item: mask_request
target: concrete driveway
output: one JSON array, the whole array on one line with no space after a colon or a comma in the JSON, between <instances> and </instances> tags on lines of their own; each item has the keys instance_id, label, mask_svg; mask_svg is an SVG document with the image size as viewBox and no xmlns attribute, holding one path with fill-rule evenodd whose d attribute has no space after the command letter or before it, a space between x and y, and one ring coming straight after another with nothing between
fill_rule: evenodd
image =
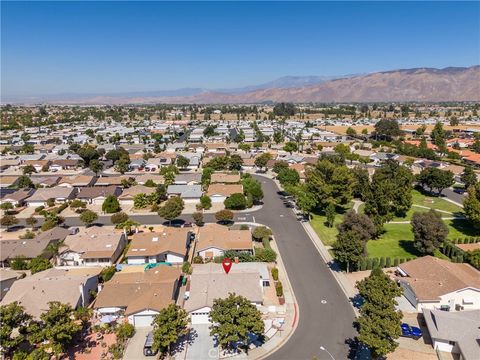
<instances>
[{"instance_id":1,"label":"concrete driveway","mask_svg":"<svg viewBox=\"0 0 480 360\"><path fill-rule=\"evenodd\" d=\"M185 359L190 360L207 360L218 359L219 356L218 347L215 346L213 338L210 335L209 324L201 325L191 325L192 330L190 334L189 343L186 349L186 355Z\"/></svg>"},{"instance_id":2,"label":"concrete driveway","mask_svg":"<svg viewBox=\"0 0 480 360\"><path fill-rule=\"evenodd\" d=\"M143 355L143 349L148 332L152 330L152 328L148 327L146 328L137 328L134 336L130 340L128 344L125 352L124 359L133 360L151 360L156 358L154 357L148 357Z\"/></svg>"}]
</instances>

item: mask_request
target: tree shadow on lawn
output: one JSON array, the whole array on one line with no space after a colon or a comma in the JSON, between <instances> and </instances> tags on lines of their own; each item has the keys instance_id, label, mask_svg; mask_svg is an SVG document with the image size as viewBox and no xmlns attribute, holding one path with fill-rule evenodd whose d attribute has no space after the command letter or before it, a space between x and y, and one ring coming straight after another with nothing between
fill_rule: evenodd
<instances>
[{"instance_id":1,"label":"tree shadow on lawn","mask_svg":"<svg viewBox=\"0 0 480 360\"><path fill-rule=\"evenodd\" d=\"M480 229L476 228L466 219L452 219L450 225L456 230L466 236L480 236Z\"/></svg>"},{"instance_id":2,"label":"tree shadow on lawn","mask_svg":"<svg viewBox=\"0 0 480 360\"><path fill-rule=\"evenodd\" d=\"M416 249L414 245L414 241L410 240L399 240L399 242L398 243L401 248L410 254L414 257L422 256L422 254Z\"/></svg>"}]
</instances>

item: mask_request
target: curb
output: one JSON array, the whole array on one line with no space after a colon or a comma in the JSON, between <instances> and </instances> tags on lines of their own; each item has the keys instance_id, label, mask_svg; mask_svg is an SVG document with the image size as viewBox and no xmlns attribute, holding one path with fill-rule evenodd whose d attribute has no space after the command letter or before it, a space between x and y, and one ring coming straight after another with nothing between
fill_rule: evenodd
<instances>
[{"instance_id":1,"label":"curb","mask_svg":"<svg viewBox=\"0 0 480 360\"><path fill-rule=\"evenodd\" d=\"M273 247L275 251L279 254L279 258L277 258L277 262L281 263L283 269L285 274L285 279L290 290L293 301L294 314L293 315L292 327L287 335L272 349L263 354L261 354L257 357L252 357L251 359L259 360L264 359L268 357L280 349L291 337L294 333L298 325L298 318L300 317L300 313L297 300L291 283L282 258L279 250L275 241L276 241L273 234ZM256 226L264 226L269 227L265 225L260 223L248 222L236 222L236 224L241 224Z\"/></svg>"}]
</instances>

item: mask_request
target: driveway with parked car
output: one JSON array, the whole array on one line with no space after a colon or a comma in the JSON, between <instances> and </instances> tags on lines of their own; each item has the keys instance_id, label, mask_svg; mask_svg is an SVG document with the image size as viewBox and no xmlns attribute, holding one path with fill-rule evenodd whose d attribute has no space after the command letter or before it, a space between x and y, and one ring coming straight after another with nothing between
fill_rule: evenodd
<instances>
[{"instance_id":1,"label":"driveway with parked car","mask_svg":"<svg viewBox=\"0 0 480 360\"><path fill-rule=\"evenodd\" d=\"M156 358L152 356L144 356L144 348L148 333L153 329L150 327L146 327L144 328L136 328L135 334L129 341L125 352L124 359L133 360L150 360Z\"/></svg>"}]
</instances>

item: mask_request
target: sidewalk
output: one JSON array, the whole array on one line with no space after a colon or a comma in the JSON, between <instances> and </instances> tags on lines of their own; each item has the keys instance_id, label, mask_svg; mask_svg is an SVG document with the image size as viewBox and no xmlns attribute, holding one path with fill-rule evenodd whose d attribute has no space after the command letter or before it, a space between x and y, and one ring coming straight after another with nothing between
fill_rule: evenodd
<instances>
[{"instance_id":1,"label":"sidewalk","mask_svg":"<svg viewBox=\"0 0 480 360\"><path fill-rule=\"evenodd\" d=\"M302 223L302 225L319 252L326 264L328 264L332 273L345 294L349 298L355 297L356 293L355 289L351 284L344 273L339 269L338 265L334 262L333 258L314 230L308 222ZM358 316L358 309L352 306L355 312Z\"/></svg>"},{"instance_id":2,"label":"sidewalk","mask_svg":"<svg viewBox=\"0 0 480 360\"><path fill-rule=\"evenodd\" d=\"M277 264L276 266L279 270L279 279L282 283L284 287L285 307L285 318L285 322L281 329L271 338L260 347L250 350L248 355L243 354L243 358L252 359L263 359L269 356L274 352L280 349L283 344L288 340L295 331L298 321L299 314L296 299L281 256L274 239L270 243L271 247L277 254ZM237 357L242 359L242 356Z\"/></svg>"}]
</instances>

